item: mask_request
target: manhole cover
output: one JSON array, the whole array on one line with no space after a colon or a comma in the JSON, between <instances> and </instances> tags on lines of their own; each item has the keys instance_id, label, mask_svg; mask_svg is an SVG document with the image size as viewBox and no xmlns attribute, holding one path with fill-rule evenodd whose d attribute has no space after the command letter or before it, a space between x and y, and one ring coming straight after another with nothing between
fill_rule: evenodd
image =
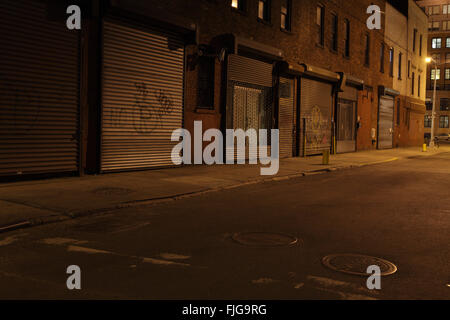
<instances>
[{"instance_id":1,"label":"manhole cover","mask_svg":"<svg viewBox=\"0 0 450 320\"><path fill-rule=\"evenodd\" d=\"M265 232L246 232L242 233L237 233L233 234L232 239L237 242L243 245L257 247L272 247L287 246L295 244L299 241L297 238L286 234Z\"/></svg>"},{"instance_id":2,"label":"manhole cover","mask_svg":"<svg viewBox=\"0 0 450 320\"><path fill-rule=\"evenodd\" d=\"M101 187L103 188L98 188L93 190L94 193L97 194L109 196L110 195L125 195L130 193L134 191L133 190L125 188L115 187Z\"/></svg>"},{"instance_id":3,"label":"manhole cover","mask_svg":"<svg viewBox=\"0 0 450 320\"><path fill-rule=\"evenodd\" d=\"M334 254L326 256L322 259L322 263L327 267L333 270L349 274L368 276L367 272L367 267L371 265L375 265L379 266L381 271L381 275L384 276L392 274L397 271L397 267L392 263L386 260L380 258L362 255L354 254Z\"/></svg>"}]
</instances>

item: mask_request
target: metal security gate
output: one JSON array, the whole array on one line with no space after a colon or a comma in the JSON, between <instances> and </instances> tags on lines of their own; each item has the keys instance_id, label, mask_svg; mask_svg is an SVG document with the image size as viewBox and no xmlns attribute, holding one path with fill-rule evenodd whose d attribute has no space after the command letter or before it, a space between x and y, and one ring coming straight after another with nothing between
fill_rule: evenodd
<instances>
[{"instance_id":1,"label":"metal security gate","mask_svg":"<svg viewBox=\"0 0 450 320\"><path fill-rule=\"evenodd\" d=\"M152 28L142 27L118 19L108 18L103 22L103 59L102 82L102 128L101 151L101 171L107 171L172 166L171 155L172 148L177 142L171 142L171 135L174 130L182 127L183 109L184 45L182 40L177 34Z\"/></svg>"},{"instance_id":2,"label":"metal security gate","mask_svg":"<svg viewBox=\"0 0 450 320\"><path fill-rule=\"evenodd\" d=\"M8 176L22 174L34 174L58 172L78 172L79 104L79 31L66 29L65 21L48 21L48 8L45 1L3 0L0 3L0 164L0 176Z\"/></svg>"},{"instance_id":3,"label":"metal security gate","mask_svg":"<svg viewBox=\"0 0 450 320\"><path fill-rule=\"evenodd\" d=\"M327 83L306 78L301 78L301 84L300 137L300 147L302 156L318 154L325 150L330 150L331 146L331 118L332 96L332 84Z\"/></svg>"},{"instance_id":4,"label":"metal security gate","mask_svg":"<svg viewBox=\"0 0 450 320\"><path fill-rule=\"evenodd\" d=\"M235 108L233 109L234 127L233 129L242 129L246 132L249 129L255 129L258 133L259 125L259 110L262 99L263 91L259 89L250 88L236 85L234 88L234 102L233 104ZM258 151L257 146L249 145L248 140L246 140L246 152L250 159L257 159L258 155L257 156Z\"/></svg>"},{"instance_id":5,"label":"metal security gate","mask_svg":"<svg viewBox=\"0 0 450 320\"><path fill-rule=\"evenodd\" d=\"M356 106L356 102L351 100L343 99L338 99L337 116L337 124L336 141L336 145L337 153L352 152L356 150L355 121Z\"/></svg>"},{"instance_id":6,"label":"metal security gate","mask_svg":"<svg viewBox=\"0 0 450 320\"><path fill-rule=\"evenodd\" d=\"M294 84L294 79L280 77L279 84L279 109L278 122L280 142L280 157L291 157L293 154L295 119Z\"/></svg>"},{"instance_id":7,"label":"metal security gate","mask_svg":"<svg viewBox=\"0 0 450 320\"><path fill-rule=\"evenodd\" d=\"M227 120L227 128L248 130L249 129L255 129L257 134L259 129L272 129L273 121L272 74L273 65L256 60L232 54L228 55L228 71ZM245 158L253 159L257 159L258 155L258 148L249 148L248 139L246 139L246 153ZM239 160L239 156L236 152L236 144L233 149L227 146L226 151L227 158L232 157ZM267 149L270 156L270 130L268 130L268 144Z\"/></svg>"},{"instance_id":8,"label":"metal security gate","mask_svg":"<svg viewBox=\"0 0 450 320\"><path fill-rule=\"evenodd\" d=\"M385 149L392 148L393 144L393 131L394 109L394 97L384 95L379 97L379 105L378 128L378 149Z\"/></svg>"}]
</instances>

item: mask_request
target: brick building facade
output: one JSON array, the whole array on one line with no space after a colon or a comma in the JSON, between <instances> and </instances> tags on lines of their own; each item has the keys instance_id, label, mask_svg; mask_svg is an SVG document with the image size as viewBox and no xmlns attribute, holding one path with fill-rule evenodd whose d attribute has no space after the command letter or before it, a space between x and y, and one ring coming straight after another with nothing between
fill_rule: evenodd
<instances>
[{"instance_id":1,"label":"brick building facade","mask_svg":"<svg viewBox=\"0 0 450 320\"><path fill-rule=\"evenodd\" d=\"M83 9L82 30L65 30L65 19L54 19L52 27L72 35L73 46L79 45L79 53L70 64L78 67L79 86L74 85L75 77L59 83L61 88L77 95L71 102L79 107L67 129L56 138L52 135L55 131L47 131L38 142L47 145L59 140L60 149L49 147L47 158L24 163L15 152L16 161L11 160L2 170L3 175L46 173L48 165L60 158L63 147L70 156L71 166L54 166L53 171L100 172L173 166L170 153L175 142L171 141L172 131L183 126L194 136L194 121L202 121L203 131L213 128L223 131L229 129L280 129L280 156L285 157L318 154L325 150L344 152L420 144L421 124L419 119L407 130L394 126L396 105L402 105L404 110L411 109L412 100L394 104L394 98L400 94L389 71L389 44L385 34L387 20L382 15L386 12L386 1L362 1L216 0L169 1L107 0L76 1ZM57 127L55 120L67 122L56 109L47 109L49 118L44 121L39 110L28 114L30 108L25 100L18 100L11 96L15 121L22 116L24 123L34 118L34 127L19 133L18 143L11 150L23 147L21 138L31 136L39 123L43 124L41 132ZM55 9L52 1L24 0L17 6L11 6L3 22L18 17L13 10L42 12L38 22L42 25ZM366 23L368 7L374 4L381 9L381 29L368 30ZM58 78L59 61L49 61L48 74ZM412 22L407 19L408 29L422 29L412 25L424 23L416 16ZM19 96L23 85L18 81L9 91ZM20 77L9 69L2 75L6 80ZM5 40L19 47L22 40L18 37ZM421 70L420 58L410 68ZM420 107L423 95L417 96L415 103ZM32 66L34 61L30 60L24 63ZM61 36L54 31L56 40Z\"/></svg>"},{"instance_id":2,"label":"brick building facade","mask_svg":"<svg viewBox=\"0 0 450 320\"><path fill-rule=\"evenodd\" d=\"M449 2L441 0L423 0L416 3L425 11L428 16L428 39L427 46L429 54L436 62L437 71L436 86L436 97L434 133L436 135L450 134L449 118L450 116L450 19ZM426 89L427 105L425 120L425 133L429 138L431 134L431 123L435 65L433 62L428 65L427 72L427 85Z\"/></svg>"}]
</instances>

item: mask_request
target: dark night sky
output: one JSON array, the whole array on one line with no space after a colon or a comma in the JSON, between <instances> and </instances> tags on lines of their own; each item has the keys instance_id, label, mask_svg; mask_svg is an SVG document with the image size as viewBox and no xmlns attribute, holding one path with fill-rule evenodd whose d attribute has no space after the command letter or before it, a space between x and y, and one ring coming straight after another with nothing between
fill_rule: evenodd
<instances>
[{"instance_id":1,"label":"dark night sky","mask_svg":"<svg viewBox=\"0 0 450 320\"><path fill-rule=\"evenodd\" d=\"M391 4L393 6L403 14L407 17L408 15L408 0L387 0L387 2Z\"/></svg>"}]
</instances>

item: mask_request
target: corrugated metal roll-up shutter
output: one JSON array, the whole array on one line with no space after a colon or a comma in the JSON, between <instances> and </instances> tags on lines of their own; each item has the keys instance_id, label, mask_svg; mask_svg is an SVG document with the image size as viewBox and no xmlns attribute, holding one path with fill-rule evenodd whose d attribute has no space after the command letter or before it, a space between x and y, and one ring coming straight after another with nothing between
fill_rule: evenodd
<instances>
[{"instance_id":1,"label":"corrugated metal roll-up shutter","mask_svg":"<svg viewBox=\"0 0 450 320\"><path fill-rule=\"evenodd\" d=\"M44 1L2 0L0 4L0 162L0 175L5 176L57 172L73 172L78 170L79 81L79 31L66 29L65 21L51 21L47 19L47 6Z\"/></svg>"},{"instance_id":2,"label":"corrugated metal roll-up shutter","mask_svg":"<svg viewBox=\"0 0 450 320\"><path fill-rule=\"evenodd\" d=\"M259 129L272 129L273 106L272 85L272 76L273 66L267 63L238 55L230 54L228 57L228 65L227 76L228 80L227 111L227 128L234 129L241 129L245 131L249 129L255 129L258 139ZM250 145L246 138L246 159L257 159L259 156L258 148ZM227 158L233 157L234 153L234 159L241 159L237 153L236 142L234 148L226 147L226 152ZM267 152L270 156L270 131L268 130L268 141Z\"/></svg>"},{"instance_id":3,"label":"corrugated metal roll-up shutter","mask_svg":"<svg viewBox=\"0 0 450 320\"><path fill-rule=\"evenodd\" d=\"M231 81L242 82L250 84L257 85L265 87L272 87L272 79L273 65L257 60L233 54L229 54L228 57L228 80Z\"/></svg>"},{"instance_id":4,"label":"corrugated metal roll-up shutter","mask_svg":"<svg viewBox=\"0 0 450 320\"><path fill-rule=\"evenodd\" d=\"M153 28L139 27L125 21L109 18L103 22L103 36L102 117L101 171L107 171L172 166L171 153L173 146L179 142L171 142L171 135L174 130L182 127L183 107L184 51L184 44L181 38L177 34Z\"/></svg>"},{"instance_id":5,"label":"corrugated metal roll-up shutter","mask_svg":"<svg viewBox=\"0 0 450 320\"><path fill-rule=\"evenodd\" d=\"M294 93L294 80L292 79L280 77L279 86L279 117L278 119L280 156L281 158L286 157L291 157L293 149L294 116L295 112Z\"/></svg>"},{"instance_id":6,"label":"corrugated metal roll-up shutter","mask_svg":"<svg viewBox=\"0 0 450 320\"><path fill-rule=\"evenodd\" d=\"M331 84L306 78L301 78L301 109L300 113L301 123L300 143L302 155L311 155L318 154L325 150L330 150L331 146L331 118L332 96L332 86Z\"/></svg>"},{"instance_id":7,"label":"corrugated metal roll-up shutter","mask_svg":"<svg viewBox=\"0 0 450 320\"><path fill-rule=\"evenodd\" d=\"M393 130L394 105L394 98L390 96L380 96L379 101L379 108L378 131L378 149L385 149L392 148Z\"/></svg>"}]
</instances>

